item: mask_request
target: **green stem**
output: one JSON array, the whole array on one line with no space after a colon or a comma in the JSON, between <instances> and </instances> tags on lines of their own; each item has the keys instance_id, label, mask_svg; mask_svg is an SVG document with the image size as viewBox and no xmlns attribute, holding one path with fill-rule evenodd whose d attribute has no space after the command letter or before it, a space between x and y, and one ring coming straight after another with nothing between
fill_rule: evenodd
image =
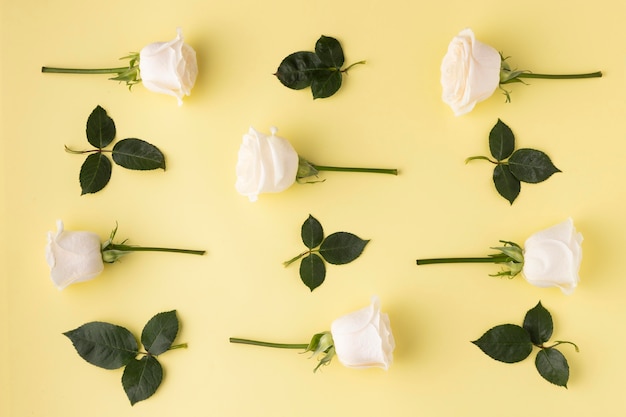
<instances>
[{"instance_id":1,"label":"green stem","mask_svg":"<svg viewBox=\"0 0 626 417\"><path fill-rule=\"evenodd\" d=\"M199 255L203 255L207 252L203 250L175 249L176 248L147 247L144 247L109 243L105 249L105 250L117 250L127 252L137 251L138 252L143 251L160 252L164 252L181 253Z\"/></svg>"},{"instance_id":2,"label":"green stem","mask_svg":"<svg viewBox=\"0 0 626 417\"><path fill-rule=\"evenodd\" d=\"M230 343L246 344L267 347L289 349L307 349L310 344L286 344L266 342L259 341L247 339L233 338L229 338Z\"/></svg>"},{"instance_id":3,"label":"green stem","mask_svg":"<svg viewBox=\"0 0 626 417\"><path fill-rule=\"evenodd\" d=\"M130 68L127 66L125 67L110 68L90 69L62 68L54 67L42 67L42 73L59 73L82 74L119 74L128 70Z\"/></svg>"},{"instance_id":4,"label":"green stem","mask_svg":"<svg viewBox=\"0 0 626 417\"><path fill-rule=\"evenodd\" d=\"M284 267L287 267L296 261L304 256L313 252L313 250L307 250L294 257L287 261L283 262Z\"/></svg>"},{"instance_id":5,"label":"green stem","mask_svg":"<svg viewBox=\"0 0 626 417\"><path fill-rule=\"evenodd\" d=\"M187 348L188 346L188 344L187 343L183 343L181 344L173 345L167 350L171 350L183 348Z\"/></svg>"},{"instance_id":6,"label":"green stem","mask_svg":"<svg viewBox=\"0 0 626 417\"><path fill-rule=\"evenodd\" d=\"M573 345L577 353L579 350L578 346L575 343L567 341L555 341L555 343L551 346L538 346L541 348L553 348L561 344L568 344Z\"/></svg>"},{"instance_id":7,"label":"green stem","mask_svg":"<svg viewBox=\"0 0 626 417\"><path fill-rule=\"evenodd\" d=\"M398 169L388 169L372 168L340 167L326 166L311 164L312 167L319 171L328 171L351 172L379 173L398 175Z\"/></svg>"},{"instance_id":8,"label":"green stem","mask_svg":"<svg viewBox=\"0 0 626 417\"><path fill-rule=\"evenodd\" d=\"M498 161L491 160L491 159L485 156L471 156L473 157L468 157L465 161L466 164L473 160L485 160L497 165L498 163Z\"/></svg>"},{"instance_id":9,"label":"green stem","mask_svg":"<svg viewBox=\"0 0 626 417\"><path fill-rule=\"evenodd\" d=\"M542 74L526 72L520 74L515 78L529 78L552 79L570 79L593 78L598 78L603 76L601 71L596 72L579 74L563 74L559 75L549 74Z\"/></svg>"},{"instance_id":10,"label":"green stem","mask_svg":"<svg viewBox=\"0 0 626 417\"><path fill-rule=\"evenodd\" d=\"M442 258L420 259L416 260L417 265L435 264L458 263L498 263L505 262L510 258L506 255L502 254L492 256L488 257L479 257L457 258Z\"/></svg>"},{"instance_id":11,"label":"green stem","mask_svg":"<svg viewBox=\"0 0 626 417\"><path fill-rule=\"evenodd\" d=\"M342 70L341 71L341 72L346 73L353 67L357 65L364 64L367 62L364 60L360 61L359 61L352 64L346 68Z\"/></svg>"},{"instance_id":12,"label":"green stem","mask_svg":"<svg viewBox=\"0 0 626 417\"><path fill-rule=\"evenodd\" d=\"M90 153L107 152L111 153L114 151L110 150L100 149L95 149L79 151L74 150L64 145L66 153L67 152L73 154L83 154Z\"/></svg>"}]
</instances>

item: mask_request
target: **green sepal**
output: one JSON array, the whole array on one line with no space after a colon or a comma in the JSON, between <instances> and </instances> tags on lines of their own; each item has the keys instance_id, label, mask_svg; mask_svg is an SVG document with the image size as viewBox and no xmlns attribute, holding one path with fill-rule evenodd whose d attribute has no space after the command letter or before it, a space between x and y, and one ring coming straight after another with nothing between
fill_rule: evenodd
<instances>
[{"instance_id":1,"label":"green sepal","mask_svg":"<svg viewBox=\"0 0 626 417\"><path fill-rule=\"evenodd\" d=\"M112 151L112 157L116 164L128 169L139 170L152 170L160 168L165 170L165 158L162 152L155 146L143 140L135 138L127 138L116 143Z\"/></svg>"},{"instance_id":2,"label":"green sepal","mask_svg":"<svg viewBox=\"0 0 626 417\"><path fill-rule=\"evenodd\" d=\"M110 179L112 170L112 164L109 158L100 152L88 155L81 167L79 175L79 180L81 188L81 195L91 193L95 193L103 189L108 183Z\"/></svg>"},{"instance_id":3,"label":"green sepal","mask_svg":"<svg viewBox=\"0 0 626 417\"><path fill-rule=\"evenodd\" d=\"M353 234L348 232L335 232L324 239L319 250L320 255L329 263L339 265L351 262L359 257L362 253L369 240L364 240Z\"/></svg>"},{"instance_id":4,"label":"green sepal","mask_svg":"<svg viewBox=\"0 0 626 417\"><path fill-rule=\"evenodd\" d=\"M548 310L544 308L540 301L537 305L526 313L523 324L523 328L529 333L532 343L539 346L546 342L551 338L553 331L553 322L552 317Z\"/></svg>"},{"instance_id":5,"label":"green sepal","mask_svg":"<svg viewBox=\"0 0 626 417\"><path fill-rule=\"evenodd\" d=\"M527 148L523 148L514 152L508 160L508 165L511 172L518 180L528 183L538 183L544 181L554 174L561 171L553 164L548 155L541 151Z\"/></svg>"},{"instance_id":6,"label":"green sepal","mask_svg":"<svg viewBox=\"0 0 626 417\"><path fill-rule=\"evenodd\" d=\"M533 346L528 333L525 329L517 325L509 324L502 324L494 327L487 331L478 340L471 342L482 350L487 355L496 360L507 363L513 363L521 361L528 357L532 351Z\"/></svg>"},{"instance_id":7,"label":"green sepal","mask_svg":"<svg viewBox=\"0 0 626 417\"><path fill-rule=\"evenodd\" d=\"M569 377L569 366L567 360L561 352L554 348L544 348L539 351L535 360L535 366L541 376L548 381L553 384L567 388L567 384Z\"/></svg>"},{"instance_id":8,"label":"green sepal","mask_svg":"<svg viewBox=\"0 0 626 417\"><path fill-rule=\"evenodd\" d=\"M515 146L515 139L512 130L504 123L499 118L497 122L491 130L489 134L489 145L491 154L497 161L501 161L509 157L513 153Z\"/></svg>"},{"instance_id":9,"label":"green sepal","mask_svg":"<svg viewBox=\"0 0 626 417\"><path fill-rule=\"evenodd\" d=\"M314 335L305 352L313 352L311 357L318 357L318 363L313 372L316 372L320 366L327 366L331 361L335 354L334 341L330 332L327 331L320 333Z\"/></svg>"},{"instance_id":10,"label":"green sepal","mask_svg":"<svg viewBox=\"0 0 626 417\"><path fill-rule=\"evenodd\" d=\"M88 142L96 148L101 149L109 145L113 140L116 134L116 129L115 124L112 118L108 116L106 111L99 104L91 113L88 118L86 126L86 134Z\"/></svg>"},{"instance_id":11,"label":"green sepal","mask_svg":"<svg viewBox=\"0 0 626 417\"><path fill-rule=\"evenodd\" d=\"M154 356L162 354L171 347L178 333L179 327L179 322L176 314L176 310L159 313L150 319L144 327L141 336L141 342L149 354Z\"/></svg>"},{"instance_id":12,"label":"green sepal","mask_svg":"<svg viewBox=\"0 0 626 417\"><path fill-rule=\"evenodd\" d=\"M138 347L136 339L130 331L123 327L103 322L89 322L73 330L63 333L67 337L70 339L78 354L86 361L96 366L106 369L117 369L127 364L135 358L138 354Z\"/></svg>"},{"instance_id":13,"label":"green sepal","mask_svg":"<svg viewBox=\"0 0 626 417\"><path fill-rule=\"evenodd\" d=\"M122 377L122 384L131 405L133 405L148 398L154 394L161 383L163 378L163 371L161 366L157 359L151 355L147 355L138 360L134 359L126 365Z\"/></svg>"},{"instance_id":14,"label":"green sepal","mask_svg":"<svg viewBox=\"0 0 626 417\"><path fill-rule=\"evenodd\" d=\"M318 287L325 281L326 269L323 259L318 255L314 253L311 253L301 260L299 271L302 282L312 291Z\"/></svg>"}]
</instances>

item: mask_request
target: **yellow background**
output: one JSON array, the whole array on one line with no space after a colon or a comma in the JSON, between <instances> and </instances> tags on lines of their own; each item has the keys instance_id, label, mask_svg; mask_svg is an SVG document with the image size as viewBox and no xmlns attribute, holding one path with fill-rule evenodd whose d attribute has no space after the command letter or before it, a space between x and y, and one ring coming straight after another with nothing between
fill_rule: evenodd
<instances>
[{"instance_id":1,"label":"yellow background","mask_svg":"<svg viewBox=\"0 0 626 417\"><path fill-rule=\"evenodd\" d=\"M93 416L357 416L422 416L624 415L626 284L623 261L626 248L625 150L625 4L622 0L505 2L498 0L427 2L403 1L163 1L3 0L1 4L1 179L0 412L4 416L80 416L88 409ZM102 370L83 361L62 333L94 319L119 324L138 334L152 315L176 308L183 327L177 340L190 346L160 356L166 379L153 397L131 408L120 383L122 370ZM571 217L585 237L580 286L572 296L528 285L521 276L511 280L488 277L499 268L493 265L415 266L416 257L487 255L500 238L522 243L530 234ZM440 99L439 65L453 35L471 26L480 40L511 56L513 66L548 73L604 71L602 79L561 81L531 80L530 85L512 84L512 104L498 93L458 119ZM334 318L367 305L372 294L379 295L392 324L397 346L390 371L346 369L337 361L313 375L314 361L294 351L228 344L229 336L305 344L314 333L328 329ZM263 195L253 204L234 190L237 150L249 125L267 133L272 125L305 157L319 164L399 168L400 176L324 172L320 185L295 185L280 194ZM178 25L197 52L200 71L195 88L179 109L173 97L151 93L139 84L130 91L103 76L41 74L40 66L93 67L118 65L118 58L151 42L171 40ZM58 292L51 283L44 255L46 234L62 218L68 230L92 230L105 239L118 221L118 237L133 244L207 249L206 257L141 252L107 267L99 278ZM540 300L551 311L555 324L553 339L577 342L581 352L562 346L572 370L568 389L553 386L538 376L532 357L513 365L493 361L469 342L497 323L521 324L524 314ZM98 194L80 196L78 173L84 157L65 153L63 147L88 148L84 131L87 116L98 103L115 119L119 139L136 136L157 145L166 155L168 171L133 172L114 165L110 184ZM514 130L518 146L542 149L563 172L538 185L525 185L512 207L496 193L491 180L492 166L483 160L464 165L465 157L488 154L487 134L499 117ZM365 58L368 64L354 67L335 97L313 101L309 90L291 91L271 76L286 54L311 49L321 34L339 38L348 64ZM297 264L285 269L280 264L303 250L299 227L310 213L320 220L327 233L345 230L371 240L361 258L347 266L329 266L326 282L312 293L300 282Z\"/></svg>"}]
</instances>

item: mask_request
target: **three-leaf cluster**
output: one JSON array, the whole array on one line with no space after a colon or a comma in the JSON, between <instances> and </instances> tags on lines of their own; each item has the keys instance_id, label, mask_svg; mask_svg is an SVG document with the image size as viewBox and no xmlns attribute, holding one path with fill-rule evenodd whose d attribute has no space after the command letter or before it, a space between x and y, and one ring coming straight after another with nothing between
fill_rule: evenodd
<instances>
[{"instance_id":1,"label":"three-leaf cluster","mask_svg":"<svg viewBox=\"0 0 626 417\"><path fill-rule=\"evenodd\" d=\"M159 313L148 321L141 334L141 342L147 352L140 352L135 336L126 328L105 322L89 322L73 330L64 333L72 342L78 354L86 361L96 366L106 369L117 369L123 367L122 384L131 405L148 398L158 389L163 377L163 370L157 356L173 348L186 347L186 344L172 346L178 332L179 324L175 310L167 312ZM139 354L143 355L140 359L136 358Z\"/></svg>"},{"instance_id":2,"label":"three-leaf cluster","mask_svg":"<svg viewBox=\"0 0 626 417\"><path fill-rule=\"evenodd\" d=\"M531 354L534 345L540 348L535 360L535 365L540 375L548 381L556 385L566 387L569 377L569 366L565 357L555 346L565 343L573 345L578 352L578 347L571 342L557 341L551 346L543 345L551 338L553 331L553 323L551 315L539 302L536 306L527 312L522 326L511 324L505 324L496 326L486 332L478 340L471 342L476 345L486 354L496 360L507 363L516 363L525 359Z\"/></svg>"},{"instance_id":3,"label":"three-leaf cluster","mask_svg":"<svg viewBox=\"0 0 626 417\"><path fill-rule=\"evenodd\" d=\"M113 120L99 104L92 112L88 118L86 128L87 141L97 149L86 151L74 151L66 147L67 152L80 154L89 153L81 168L79 178L82 194L95 193L104 188L110 180L112 167L111 161L103 152L110 152L115 163L125 168L135 170L152 170L160 168L165 170L165 157L157 147L137 138L129 138L121 140L114 145L112 150L108 151L103 149L112 143L116 135L116 127Z\"/></svg>"},{"instance_id":4,"label":"three-leaf cluster","mask_svg":"<svg viewBox=\"0 0 626 417\"><path fill-rule=\"evenodd\" d=\"M342 86L342 73L347 72L353 65L365 63L362 60L342 70L344 62L344 56L342 48L338 40L334 38L322 35L315 44L315 52L303 51L293 53L283 59L275 74L282 84L291 89L299 90L310 86L314 99L331 97Z\"/></svg>"},{"instance_id":5,"label":"three-leaf cluster","mask_svg":"<svg viewBox=\"0 0 626 417\"><path fill-rule=\"evenodd\" d=\"M512 204L519 194L521 189L521 182L532 183L538 183L546 180L554 173L561 172L544 152L528 148L515 149L515 138L513 133L507 125L499 119L489 134L489 145L491 154L496 161L484 156L469 157L466 162L477 159L488 160L496 165L493 174L493 181L498 193Z\"/></svg>"},{"instance_id":6,"label":"three-leaf cluster","mask_svg":"<svg viewBox=\"0 0 626 417\"><path fill-rule=\"evenodd\" d=\"M326 274L326 268L325 261L331 264L340 265L351 262L360 256L369 240L364 240L351 233L345 232L335 232L324 238L324 232L322 226L318 220L310 215L301 227L301 235L304 245L309 249L283 264L287 266L301 258L300 271L300 276L304 284L312 291L324 282Z\"/></svg>"}]
</instances>

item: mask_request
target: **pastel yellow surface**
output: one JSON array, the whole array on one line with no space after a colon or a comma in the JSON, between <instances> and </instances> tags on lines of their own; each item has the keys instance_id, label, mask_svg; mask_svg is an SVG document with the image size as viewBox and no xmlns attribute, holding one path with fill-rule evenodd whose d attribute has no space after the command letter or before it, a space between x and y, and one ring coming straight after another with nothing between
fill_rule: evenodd
<instances>
[{"instance_id":1,"label":"pastel yellow surface","mask_svg":"<svg viewBox=\"0 0 626 417\"><path fill-rule=\"evenodd\" d=\"M105 416L420 416L624 415L626 285L623 262L626 237L624 185L626 64L626 6L623 0L506 2L493 0L429 2L395 1L155 1L3 0L1 4L0 190L1 194L0 413L4 416ZM131 407L119 382L123 371L102 370L83 361L62 333L94 319L116 323L138 333L152 314L176 308L183 326L178 339L190 348L165 353L160 359L167 375L154 397ZM585 237L580 286L572 296L528 285L521 277L511 280L488 277L498 269L492 265L415 266L418 257L487 255L500 238L521 243L532 233L570 217ZM512 104L498 93L458 119L440 99L439 66L451 38L464 27L472 27L480 40L507 54L515 67L549 73L604 71L602 79L556 81L538 80L512 85ZM305 344L315 332L328 330L332 319L367 305L372 294L379 294L398 343L390 371L346 369L337 361L313 375L314 360L297 352L228 344L229 336ZM234 190L237 150L249 125L267 133L272 125L304 156L318 164L399 168L400 176L325 173L323 184L293 186L281 194L263 195L253 204ZM118 58L151 42L173 39L178 25L197 52L200 71L195 89L179 109L173 97L155 94L138 85L132 91L101 76L41 74L41 65L77 67L117 66ZM62 218L67 229L95 231L105 239L118 221L118 237L132 244L207 249L205 257L142 253L129 256L92 281L57 291L50 281L44 254L46 234ZM537 375L532 358L513 365L493 361L469 342L497 323L518 323L539 300L553 313L556 339L577 342L581 352L562 346L572 371L567 390L553 386ZM65 153L62 147L87 148L84 130L87 115L100 103L116 121L119 139L136 136L157 145L167 155L168 171L133 172L114 165L110 184L99 194L80 196L78 174L83 158ZM491 164L479 161L464 165L465 157L488 153L487 134L499 117L513 129L520 147L543 149L563 172L538 185L525 185L512 207L496 193L491 181ZM289 91L272 76L283 57L298 50L311 50L320 34L339 38L349 63L365 59L367 64L353 68L337 95L313 102L309 90ZM299 280L297 264L285 269L280 264L301 251L300 226L310 213L319 219L327 232L346 230L371 240L362 257L347 266L329 267L326 282L312 294Z\"/></svg>"}]
</instances>

